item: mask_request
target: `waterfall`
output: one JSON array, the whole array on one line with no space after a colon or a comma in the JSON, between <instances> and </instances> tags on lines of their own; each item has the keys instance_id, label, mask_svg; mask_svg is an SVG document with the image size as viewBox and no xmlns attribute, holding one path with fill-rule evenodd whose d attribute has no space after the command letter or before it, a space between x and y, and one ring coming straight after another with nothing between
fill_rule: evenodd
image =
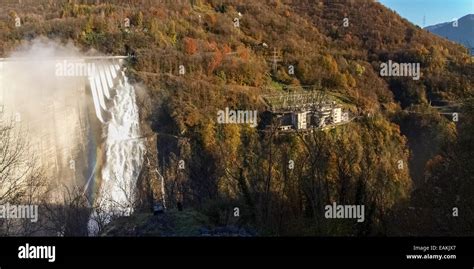
<instances>
[{"instance_id":1,"label":"waterfall","mask_svg":"<svg viewBox=\"0 0 474 269\"><path fill-rule=\"evenodd\" d=\"M113 65L109 68L98 68L99 72L94 79L90 78L92 94L95 102L97 116L100 121L103 122L104 154L105 161L101 170L102 180L98 194L94 202L96 207L100 207L101 217L94 211L89 222L89 233L92 235L96 234L98 227L94 220L100 219L103 223L109 222L112 216L127 216L132 213L135 202L135 195L137 179L142 168L145 146L141 137L139 119L139 111L136 101L135 88L129 84L128 80L124 72L122 71L118 81L119 85L114 86L111 92L106 108L105 113L108 116L104 118L101 112L104 108L103 101L98 102L103 97L99 95L109 92L109 87L111 83L107 83L104 78L115 78L117 74L107 72L114 69ZM102 82L97 78L102 76ZM120 69L115 68L117 72Z\"/></svg>"},{"instance_id":2,"label":"waterfall","mask_svg":"<svg viewBox=\"0 0 474 269\"><path fill-rule=\"evenodd\" d=\"M144 151L144 144L140 137L139 114L136 102L135 91L134 87L129 84L126 77L124 76L125 83L117 88L116 95L113 101L114 105L109 110L112 118L106 123L104 131L105 141L105 163L102 172L101 198L106 202L105 208L115 213L129 215L132 211L135 200L135 193L136 182L142 167Z\"/></svg>"}]
</instances>

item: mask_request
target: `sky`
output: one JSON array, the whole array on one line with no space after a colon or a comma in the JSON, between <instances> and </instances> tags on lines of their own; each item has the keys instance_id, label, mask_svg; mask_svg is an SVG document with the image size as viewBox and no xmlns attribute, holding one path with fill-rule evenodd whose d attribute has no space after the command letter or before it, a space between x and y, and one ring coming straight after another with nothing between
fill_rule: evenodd
<instances>
[{"instance_id":1,"label":"sky","mask_svg":"<svg viewBox=\"0 0 474 269\"><path fill-rule=\"evenodd\" d=\"M429 26L440 23L452 21L460 18L468 14L474 14L474 0L379 0L379 2L393 10L395 10L397 13L411 22L421 27Z\"/></svg>"}]
</instances>

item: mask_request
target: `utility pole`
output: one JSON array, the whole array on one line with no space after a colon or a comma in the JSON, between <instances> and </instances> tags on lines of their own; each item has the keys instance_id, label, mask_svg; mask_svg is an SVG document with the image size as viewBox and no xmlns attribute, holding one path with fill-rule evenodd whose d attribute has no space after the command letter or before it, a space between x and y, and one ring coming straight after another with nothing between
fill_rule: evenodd
<instances>
[{"instance_id":1,"label":"utility pole","mask_svg":"<svg viewBox=\"0 0 474 269\"><path fill-rule=\"evenodd\" d=\"M271 61L272 63L272 69L275 74L276 72L278 67L278 63L283 61L283 58L280 51L276 51L278 50L275 48L274 48Z\"/></svg>"}]
</instances>

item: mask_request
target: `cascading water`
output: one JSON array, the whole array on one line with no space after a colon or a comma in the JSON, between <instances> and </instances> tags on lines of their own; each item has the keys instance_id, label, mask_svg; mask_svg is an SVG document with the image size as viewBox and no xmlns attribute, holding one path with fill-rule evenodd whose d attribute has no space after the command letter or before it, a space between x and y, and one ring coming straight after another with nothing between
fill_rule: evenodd
<instances>
[{"instance_id":1,"label":"cascading water","mask_svg":"<svg viewBox=\"0 0 474 269\"><path fill-rule=\"evenodd\" d=\"M117 88L115 97L113 101L114 105L110 108L111 119L106 125L104 132L106 138L105 143L105 165L102 170L102 178L103 180L99 197L105 201L105 208L113 213L125 214L126 215L130 214L133 208L135 197L136 182L143 163L144 144L140 138L139 118L139 114L135 96L135 88L129 84L123 73L124 83Z\"/></svg>"},{"instance_id":2,"label":"cascading water","mask_svg":"<svg viewBox=\"0 0 474 269\"><path fill-rule=\"evenodd\" d=\"M100 100L101 94L109 91L105 81L111 78L115 78L116 74L104 75L103 70L114 70L113 65L108 68L99 68L101 75L97 74L95 79L90 78L91 84L91 89L96 109L97 116L104 124L103 132L104 142L105 162L101 170L102 182L94 205L99 208L100 213L94 211L88 225L90 235L94 235L98 232L97 219L101 220L102 224L109 222L112 216L126 216L132 213L135 202L135 193L137 180L142 167L145 147L140 134L139 115L138 107L136 103L135 88L129 84L127 77L123 71L119 77L119 85L115 86L112 92L109 103L105 111L108 116L108 120L104 120L100 107L104 108L104 102ZM98 78L97 77L102 77L102 84Z\"/></svg>"}]
</instances>

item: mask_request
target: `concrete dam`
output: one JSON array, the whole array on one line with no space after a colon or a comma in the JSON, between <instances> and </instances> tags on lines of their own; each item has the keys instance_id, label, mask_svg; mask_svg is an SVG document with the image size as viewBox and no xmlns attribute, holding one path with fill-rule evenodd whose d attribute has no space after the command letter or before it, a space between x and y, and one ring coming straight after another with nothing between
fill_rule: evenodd
<instances>
[{"instance_id":1,"label":"concrete dam","mask_svg":"<svg viewBox=\"0 0 474 269\"><path fill-rule=\"evenodd\" d=\"M136 183L142 167L145 147L140 137L139 116L134 87L129 83L124 71L123 62L126 57L78 57L12 58L0 59L0 121L11 121L16 128L21 129L28 142L28 148L54 186L81 190L91 206L100 206L102 211L112 215L129 215L133 209ZM59 192L53 195L53 199L61 200Z\"/></svg>"}]
</instances>

